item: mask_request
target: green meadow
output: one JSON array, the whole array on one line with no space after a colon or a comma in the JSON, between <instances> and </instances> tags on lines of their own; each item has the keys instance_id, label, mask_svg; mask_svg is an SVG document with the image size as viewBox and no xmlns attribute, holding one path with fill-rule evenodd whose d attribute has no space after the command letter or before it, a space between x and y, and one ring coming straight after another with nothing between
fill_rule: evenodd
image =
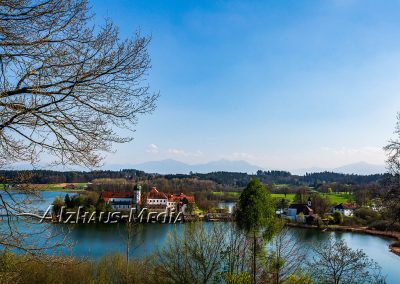
<instances>
[{"instance_id":1,"label":"green meadow","mask_svg":"<svg viewBox=\"0 0 400 284\"><path fill-rule=\"evenodd\" d=\"M352 196L350 194L346 193L320 193L320 195L324 197L328 197L331 203L334 204L346 203L350 200ZM294 202L295 194L291 193L286 194L286 196L282 193L273 193L271 194L273 198L285 198L289 200L291 201L289 202ZM240 192L213 192L213 195L220 196L238 197L240 196Z\"/></svg>"}]
</instances>

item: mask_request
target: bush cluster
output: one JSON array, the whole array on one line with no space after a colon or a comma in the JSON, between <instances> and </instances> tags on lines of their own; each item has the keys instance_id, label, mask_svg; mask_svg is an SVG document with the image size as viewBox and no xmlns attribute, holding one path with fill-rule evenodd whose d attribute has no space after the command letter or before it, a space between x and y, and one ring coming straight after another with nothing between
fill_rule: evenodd
<instances>
[{"instance_id":1,"label":"bush cluster","mask_svg":"<svg viewBox=\"0 0 400 284\"><path fill-rule=\"evenodd\" d=\"M380 220L376 221L373 221L370 225L369 223L368 228L383 231L400 231L400 224L398 223L394 223L390 221L384 220Z\"/></svg>"}]
</instances>

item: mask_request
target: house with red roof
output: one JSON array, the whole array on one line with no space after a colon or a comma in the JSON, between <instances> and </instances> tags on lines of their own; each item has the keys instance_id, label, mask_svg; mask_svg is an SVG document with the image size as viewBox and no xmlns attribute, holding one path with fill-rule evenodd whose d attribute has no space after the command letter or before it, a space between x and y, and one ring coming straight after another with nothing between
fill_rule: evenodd
<instances>
[{"instance_id":1,"label":"house with red roof","mask_svg":"<svg viewBox=\"0 0 400 284\"><path fill-rule=\"evenodd\" d=\"M158 191L156 187L152 187L150 191L147 195L146 204L149 209L162 209L164 210L173 209L177 210L184 209L188 203L194 203L194 196L186 195L182 193L178 194L170 194L166 195L165 193Z\"/></svg>"},{"instance_id":2,"label":"house with red roof","mask_svg":"<svg viewBox=\"0 0 400 284\"><path fill-rule=\"evenodd\" d=\"M141 189L140 185L136 185L138 186L135 186L133 191L106 191L101 193L100 198L101 199L103 199L106 203L111 205L113 210L129 210L135 206L140 204L141 196Z\"/></svg>"},{"instance_id":3,"label":"house with red roof","mask_svg":"<svg viewBox=\"0 0 400 284\"><path fill-rule=\"evenodd\" d=\"M169 208L173 208L178 209L178 207L180 208L184 208L187 204L191 203L195 203L194 198L194 196L186 195L182 193L178 194L172 194L168 195L168 200L167 207Z\"/></svg>"},{"instance_id":4,"label":"house with red roof","mask_svg":"<svg viewBox=\"0 0 400 284\"><path fill-rule=\"evenodd\" d=\"M148 208L157 209L165 209L167 206L168 202L168 198L166 194L158 191L156 188L157 187L152 187L150 191L147 195L146 204Z\"/></svg>"}]
</instances>

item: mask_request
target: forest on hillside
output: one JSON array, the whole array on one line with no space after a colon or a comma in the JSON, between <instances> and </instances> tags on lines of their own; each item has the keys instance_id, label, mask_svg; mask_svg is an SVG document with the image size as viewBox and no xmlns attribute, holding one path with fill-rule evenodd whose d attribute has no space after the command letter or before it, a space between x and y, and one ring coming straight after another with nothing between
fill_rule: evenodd
<instances>
[{"instance_id":1,"label":"forest on hillside","mask_svg":"<svg viewBox=\"0 0 400 284\"><path fill-rule=\"evenodd\" d=\"M125 169L118 171L92 171L88 172L82 171L72 171L28 170L20 171L4 170L0 171L0 176L3 180L3 183L12 182L16 183L21 182L39 184L64 183L73 183L90 182L95 179L106 178L112 179L121 178L136 181L151 180L157 178L162 177L168 180L177 179L188 179L209 180L221 185L240 188L246 186L252 177L257 177L263 184L277 184L318 187L318 185L326 183L337 183L355 185L364 185L372 183L380 184L390 177L390 174L359 175L351 174L344 174L331 172L309 173L302 175L294 175L289 172L283 171L259 171L254 175L250 175L246 173L234 172L226 172L222 171L203 174L204 173L176 174L172 175L150 174L143 171L132 169Z\"/></svg>"}]
</instances>

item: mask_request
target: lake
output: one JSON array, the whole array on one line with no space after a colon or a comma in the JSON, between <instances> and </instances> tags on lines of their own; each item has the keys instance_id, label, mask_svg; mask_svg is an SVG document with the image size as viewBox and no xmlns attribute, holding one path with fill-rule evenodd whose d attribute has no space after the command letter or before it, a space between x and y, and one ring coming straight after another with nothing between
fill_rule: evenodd
<instances>
[{"instance_id":1,"label":"lake","mask_svg":"<svg viewBox=\"0 0 400 284\"><path fill-rule=\"evenodd\" d=\"M384 238L370 235L347 232L323 232L315 230L310 230L298 228L290 228L290 234L301 239L302 243L305 248L312 248L313 245L327 241L330 236L338 239L342 239L346 242L348 246L354 249L363 249L369 257L375 260L383 268L383 274L387 276L387 283L399 283L400 275L400 257L390 252L388 247L392 240L388 238ZM64 249L61 253L81 257L86 257L97 259L107 254L118 253L125 253L126 246L125 241L126 232L124 224L84 224L70 225L52 224L50 228L56 231L67 226L71 229L69 238L74 245L69 249ZM182 230L186 224L163 224L155 223L153 224L140 224L140 233L135 238L135 244L131 249L131 257L141 257L152 254L157 248L162 246L166 240L168 233L175 229ZM43 192L42 198L33 203L38 208L44 210L49 206L56 196L64 197L65 193L61 192ZM213 226L213 223L205 223L205 226ZM39 224L35 226L43 226Z\"/></svg>"}]
</instances>

